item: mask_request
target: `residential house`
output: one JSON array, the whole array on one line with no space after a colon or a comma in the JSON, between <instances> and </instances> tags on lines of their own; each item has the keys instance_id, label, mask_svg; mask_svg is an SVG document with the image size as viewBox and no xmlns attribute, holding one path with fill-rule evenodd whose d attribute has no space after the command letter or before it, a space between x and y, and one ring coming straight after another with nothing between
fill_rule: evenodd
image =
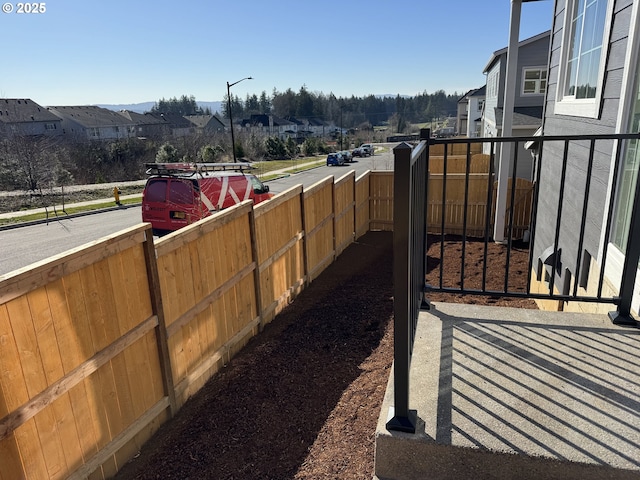
<instances>
[{"instance_id":1,"label":"residential house","mask_svg":"<svg viewBox=\"0 0 640 480\"><path fill-rule=\"evenodd\" d=\"M518 136L533 135L542 123L543 106L547 85L547 76L549 52L550 30L518 42L518 59L515 80L516 87L512 123L513 135ZM494 52L491 56L483 71L487 78L483 113L482 118L482 137L497 137L502 136L502 129L504 98L506 78L507 47ZM533 159L531 153L524 148L523 143L518 154L517 177L531 180L533 176Z\"/></svg>"},{"instance_id":2,"label":"residential house","mask_svg":"<svg viewBox=\"0 0 640 480\"><path fill-rule=\"evenodd\" d=\"M579 142L571 142L569 160L563 165L563 145L545 142L542 148L534 258L541 260L534 272L537 280L545 281L544 261L558 266L553 284L561 291L578 283L579 287L593 292L603 269L605 288L616 290L619 285L628 245L628 234L640 163L638 140L601 142L594 150L589 189L586 196L586 181L591 150ZM587 2L576 0L557 0L555 4L553 33L542 135L597 134L632 133L640 132L640 2L629 0L591 0ZM631 307L637 314L640 301L638 280L640 276L636 274L636 280ZM588 204L584 235L581 243L582 207L585 197ZM597 310L596 305L568 303L568 309ZM565 194L561 197L558 189L558 178L566 177ZM560 214L562 219L557 244L554 233L556 220ZM589 23L590 29L575 29L584 21ZM552 262L547 258L550 247L555 251ZM619 147L622 153L616 161ZM610 207L613 217L609 217Z\"/></svg>"},{"instance_id":3,"label":"residential house","mask_svg":"<svg viewBox=\"0 0 640 480\"><path fill-rule=\"evenodd\" d=\"M57 136L63 133L61 119L30 99L0 99L0 138L8 138L14 136L36 136L40 135L51 136Z\"/></svg>"},{"instance_id":4,"label":"residential house","mask_svg":"<svg viewBox=\"0 0 640 480\"><path fill-rule=\"evenodd\" d=\"M215 115L188 115L184 117L189 121L195 125L197 132L210 134L213 133L220 133L225 131L225 124Z\"/></svg>"},{"instance_id":5,"label":"residential house","mask_svg":"<svg viewBox=\"0 0 640 480\"><path fill-rule=\"evenodd\" d=\"M148 112L143 114L128 110L123 110L118 112L121 115L134 124L135 136L141 138L150 138L161 139L171 135L172 133L171 127L165 119L156 117Z\"/></svg>"},{"instance_id":6,"label":"residential house","mask_svg":"<svg viewBox=\"0 0 640 480\"><path fill-rule=\"evenodd\" d=\"M248 119L241 120L241 126L249 131L267 136L277 136L280 138L285 139L291 137L296 138L297 135L298 125L293 122L273 115L261 114L254 114Z\"/></svg>"},{"instance_id":7,"label":"residential house","mask_svg":"<svg viewBox=\"0 0 640 480\"><path fill-rule=\"evenodd\" d=\"M319 137L324 137L330 128L325 121L315 117L311 117L305 120L307 121L306 129L310 131L312 136Z\"/></svg>"},{"instance_id":8,"label":"residential house","mask_svg":"<svg viewBox=\"0 0 640 480\"><path fill-rule=\"evenodd\" d=\"M166 113L151 113L152 116L167 123L170 129L171 133L174 137L181 137L191 135L196 132L196 125L183 116L178 114Z\"/></svg>"},{"instance_id":9,"label":"residential house","mask_svg":"<svg viewBox=\"0 0 640 480\"><path fill-rule=\"evenodd\" d=\"M484 106L486 86L468 91L458 102L457 107L457 115L456 130L459 135L471 138L475 138L482 135L482 115Z\"/></svg>"},{"instance_id":10,"label":"residential house","mask_svg":"<svg viewBox=\"0 0 640 480\"><path fill-rule=\"evenodd\" d=\"M96 106L52 106L48 108L49 112L60 118L63 131L65 135L80 139L95 140L109 140L134 137L136 133L135 123L114 111Z\"/></svg>"}]
</instances>

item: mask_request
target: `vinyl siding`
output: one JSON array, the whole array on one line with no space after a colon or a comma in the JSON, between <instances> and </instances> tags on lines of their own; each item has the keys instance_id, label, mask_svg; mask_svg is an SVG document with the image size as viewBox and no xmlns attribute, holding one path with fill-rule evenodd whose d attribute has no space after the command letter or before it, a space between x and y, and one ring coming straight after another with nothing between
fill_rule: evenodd
<instances>
[{"instance_id":1,"label":"vinyl siding","mask_svg":"<svg viewBox=\"0 0 640 480\"><path fill-rule=\"evenodd\" d=\"M606 59L603 92L598 118L593 118L554 114L554 110L558 81L565 10L565 1L557 1L551 48L543 135L600 134L615 133L621 93L622 80L631 14L632 0L616 1L613 11L613 20ZM568 268L575 276L585 187L585 181L588 164L589 142L575 142L570 145L567 163L565 191L560 207L561 223L558 248L562 248L562 266L559 273L563 273ZM542 167L539 182L540 190L534 250L535 260L545 248L553 244L559 201L559 184L562 173L562 157L564 144L545 144L542 156ZM613 147L613 141L597 142L593 168L587 213L583 248L594 258L598 255L607 191ZM562 285L562 274L555 281L555 285Z\"/></svg>"}]
</instances>

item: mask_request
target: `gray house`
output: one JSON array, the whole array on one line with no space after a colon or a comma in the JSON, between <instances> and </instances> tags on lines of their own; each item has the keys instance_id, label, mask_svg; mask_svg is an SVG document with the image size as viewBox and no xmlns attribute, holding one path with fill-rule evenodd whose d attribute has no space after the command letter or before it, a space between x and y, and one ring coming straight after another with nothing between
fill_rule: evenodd
<instances>
[{"instance_id":1,"label":"gray house","mask_svg":"<svg viewBox=\"0 0 640 480\"><path fill-rule=\"evenodd\" d=\"M548 31L518 42L518 61L515 76L515 82L516 86L512 122L513 135L520 136L533 135L537 129L541 126L544 100L547 84L547 69L549 50L550 31ZM483 113L482 118L482 137L497 137L502 136L502 126L504 110L504 98L507 62L507 47L493 53L483 71L487 78ZM533 160L529 152L522 145L518 155L519 160L516 177L532 180L533 176L532 172Z\"/></svg>"},{"instance_id":2,"label":"gray house","mask_svg":"<svg viewBox=\"0 0 640 480\"><path fill-rule=\"evenodd\" d=\"M165 119L156 117L149 113L140 114L140 113L128 110L124 110L117 112L117 113L123 116L134 125L135 132L135 136L138 137L161 139L171 135L172 133L171 127Z\"/></svg>"},{"instance_id":3,"label":"gray house","mask_svg":"<svg viewBox=\"0 0 640 480\"><path fill-rule=\"evenodd\" d=\"M64 134L78 139L93 140L109 140L133 137L136 136L136 132L135 123L114 111L95 106L53 106L48 108L49 112L61 119Z\"/></svg>"},{"instance_id":4,"label":"gray house","mask_svg":"<svg viewBox=\"0 0 640 480\"><path fill-rule=\"evenodd\" d=\"M616 290L619 285L626 252L631 210L640 164L638 140L600 142L595 150L578 141L571 142L567 163L563 165L563 144L543 143L539 184L540 189L534 251L534 257L540 260L535 273L543 282L550 272L545 272L543 265L553 263L558 267L554 284L557 290L572 288L577 283L582 290L592 291L603 269L605 288ZM542 135L638 133L640 129L640 2L629 0L556 0L544 118L542 128ZM555 223L560 212L562 219L555 258L549 259L550 246L555 245ZM583 244L580 240L582 204L588 202ZM637 275L631 308L637 313L639 302ZM566 167L566 184L563 198L559 192L559 180L563 174ZM590 177L586 175L592 151L593 165ZM585 195L586 178L590 178L589 194ZM597 310L594 304L580 309ZM577 258L583 259L579 266ZM610 206L613 217L609 217Z\"/></svg>"},{"instance_id":5,"label":"gray house","mask_svg":"<svg viewBox=\"0 0 640 480\"><path fill-rule=\"evenodd\" d=\"M52 136L62 135L62 120L43 107L34 102L30 99L0 99L0 138L9 138L15 135L20 136L37 136L41 135Z\"/></svg>"},{"instance_id":6,"label":"gray house","mask_svg":"<svg viewBox=\"0 0 640 480\"><path fill-rule=\"evenodd\" d=\"M189 121L195 125L196 129L199 133L220 133L225 131L225 124L215 115L186 115L185 118Z\"/></svg>"}]
</instances>

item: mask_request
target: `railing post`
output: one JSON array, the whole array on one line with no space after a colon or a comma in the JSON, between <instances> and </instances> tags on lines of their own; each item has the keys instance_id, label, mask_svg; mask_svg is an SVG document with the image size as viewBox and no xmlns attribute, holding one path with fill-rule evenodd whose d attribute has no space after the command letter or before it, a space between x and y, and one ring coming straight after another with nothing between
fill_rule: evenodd
<instances>
[{"instance_id":1,"label":"railing post","mask_svg":"<svg viewBox=\"0 0 640 480\"><path fill-rule=\"evenodd\" d=\"M386 424L388 430L396 430L414 433L416 421L417 411L409 411L409 375L411 348L410 321L411 315L410 311L411 303L407 297L411 295L410 278L410 238L409 234L411 218L410 190L411 170L411 159L412 147L404 141L393 149L394 157L394 189L393 193L394 201L393 216L394 228L393 238L394 264L393 272L394 286L394 405L393 418Z\"/></svg>"},{"instance_id":2,"label":"railing post","mask_svg":"<svg viewBox=\"0 0 640 480\"><path fill-rule=\"evenodd\" d=\"M640 259L640 178L636 182L634 199L631 214L629 232L620 288L620 302L617 311L609 312L609 316L613 324L637 326L638 322L631 316L631 306L635 284L635 281Z\"/></svg>"}]
</instances>

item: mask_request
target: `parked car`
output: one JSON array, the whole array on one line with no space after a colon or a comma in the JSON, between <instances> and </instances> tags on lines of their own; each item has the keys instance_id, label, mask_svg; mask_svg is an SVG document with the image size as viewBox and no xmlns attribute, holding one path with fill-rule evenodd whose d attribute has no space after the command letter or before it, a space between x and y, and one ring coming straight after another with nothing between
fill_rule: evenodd
<instances>
[{"instance_id":1,"label":"parked car","mask_svg":"<svg viewBox=\"0 0 640 480\"><path fill-rule=\"evenodd\" d=\"M362 150L364 155L362 156L370 156L374 155L374 146L371 144L362 144L359 148Z\"/></svg>"},{"instance_id":2,"label":"parked car","mask_svg":"<svg viewBox=\"0 0 640 480\"><path fill-rule=\"evenodd\" d=\"M332 153L328 154L327 159L327 166L334 165L342 166L345 162L344 158L341 153L337 152L339 153Z\"/></svg>"},{"instance_id":3,"label":"parked car","mask_svg":"<svg viewBox=\"0 0 640 480\"><path fill-rule=\"evenodd\" d=\"M346 163L347 162L351 162L353 161L353 157L351 152L347 150L339 152L343 157Z\"/></svg>"},{"instance_id":4,"label":"parked car","mask_svg":"<svg viewBox=\"0 0 640 480\"><path fill-rule=\"evenodd\" d=\"M352 151L352 157L362 157L364 156L364 152L363 151L359 146Z\"/></svg>"}]
</instances>

